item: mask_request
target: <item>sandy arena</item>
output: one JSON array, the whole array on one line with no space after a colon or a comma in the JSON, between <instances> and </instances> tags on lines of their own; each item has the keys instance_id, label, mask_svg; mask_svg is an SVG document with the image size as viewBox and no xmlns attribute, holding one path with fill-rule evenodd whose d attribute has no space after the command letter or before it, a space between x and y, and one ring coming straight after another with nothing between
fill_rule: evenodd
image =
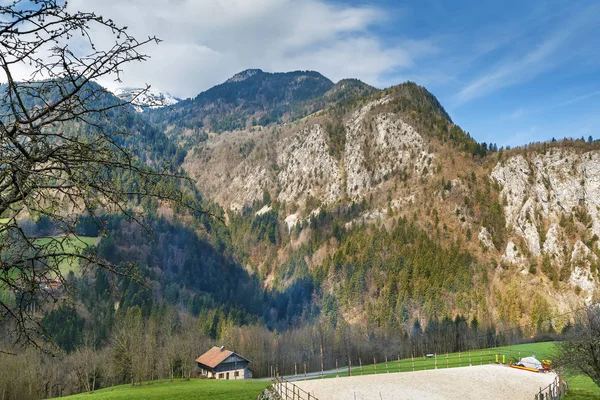
<instances>
[{"instance_id":1,"label":"sandy arena","mask_svg":"<svg viewBox=\"0 0 600 400\"><path fill-rule=\"evenodd\" d=\"M547 386L556 378L553 373L544 374L518 370L498 365L479 366L398 373L385 373L381 374L295 382L302 389L315 395L318 400L465 400L475 399L513 400L532 400L539 389Z\"/></svg>"}]
</instances>

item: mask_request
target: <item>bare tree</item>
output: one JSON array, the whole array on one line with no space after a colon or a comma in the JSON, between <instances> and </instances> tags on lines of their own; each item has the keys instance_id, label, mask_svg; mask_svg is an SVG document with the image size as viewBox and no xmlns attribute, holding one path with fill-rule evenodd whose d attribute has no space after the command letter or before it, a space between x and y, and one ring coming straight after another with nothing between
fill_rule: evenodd
<instances>
[{"instance_id":1,"label":"bare tree","mask_svg":"<svg viewBox=\"0 0 600 400\"><path fill-rule=\"evenodd\" d=\"M97 341L93 334L88 334L84 336L82 344L70 357L72 365L74 371L81 389L89 393L93 393L96 388L96 380L99 372L102 366L102 361L100 353L96 349L96 343Z\"/></svg>"},{"instance_id":2,"label":"bare tree","mask_svg":"<svg viewBox=\"0 0 600 400\"><path fill-rule=\"evenodd\" d=\"M133 268L112 266L89 251L77 251L69 243L76 239L75 228L81 215L88 215L100 224L99 215L106 212L120 212L139 222L141 217L132 211L132 197L148 196L162 200L183 202L182 181L167 168L154 169L137 159L125 145L125 137L136 132L122 132L109 122L122 117L132 106L111 96L95 82L106 78L120 81L124 64L148 60L148 56L140 52L143 46L160 41L154 36L139 40L128 34L127 27L119 27L111 20L92 13L71 11L65 2L53 0L17 0L10 4L0 6L0 79L6 82L0 88L0 289L12 294L9 300L0 300L0 323L10 321L16 342L33 344L43 333L35 313L48 301L56 300L55 292L45 283L51 280L66 282L58 265L69 260L104 267L117 274L133 274ZM49 218L56 232L42 240L27 233L19 223L23 218ZM118 179L124 174L132 175L138 183L136 190L126 187ZM94 40L95 35L108 35L110 40ZM165 180L171 181L169 190L160 188ZM28 70L26 77L17 76L17 71ZM148 87L136 95L143 96Z\"/></svg>"},{"instance_id":3,"label":"bare tree","mask_svg":"<svg viewBox=\"0 0 600 400\"><path fill-rule=\"evenodd\" d=\"M600 304L595 304L584 309L576 326L572 328L563 341L558 343L558 358L556 361L557 365L571 371L584 374L588 376L600 387Z\"/></svg>"}]
</instances>

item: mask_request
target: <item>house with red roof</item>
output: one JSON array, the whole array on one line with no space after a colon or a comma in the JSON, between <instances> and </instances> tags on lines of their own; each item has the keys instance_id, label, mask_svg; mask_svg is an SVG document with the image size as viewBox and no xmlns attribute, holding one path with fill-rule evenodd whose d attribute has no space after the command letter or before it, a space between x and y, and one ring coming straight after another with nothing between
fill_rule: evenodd
<instances>
[{"instance_id":1,"label":"house with red roof","mask_svg":"<svg viewBox=\"0 0 600 400\"><path fill-rule=\"evenodd\" d=\"M200 375L205 377L217 379L229 379L233 380L242 379L248 379L252 378L252 371L248 368L251 361L240 355L232 351L225 349L225 346L212 348L195 360L200 371Z\"/></svg>"}]
</instances>

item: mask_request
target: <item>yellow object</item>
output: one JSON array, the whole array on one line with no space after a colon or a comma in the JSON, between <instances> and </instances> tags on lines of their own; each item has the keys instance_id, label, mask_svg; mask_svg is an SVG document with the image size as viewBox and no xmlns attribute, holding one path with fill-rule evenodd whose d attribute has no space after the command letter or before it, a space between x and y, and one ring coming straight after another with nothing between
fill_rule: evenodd
<instances>
[{"instance_id":1,"label":"yellow object","mask_svg":"<svg viewBox=\"0 0 600 400\"><path fill-rule=\"evenodd\" d=\"M497 353L496 356L496 363L499 363L499 358Z\"/></svg>"},{"instance_id":2,"label":"yellow object","mask_svg":"<svg viewBox=\"0 0 600 400\"><path fill-rule=\"evenodd\" d=\"M539 371L537 369L524 367L521 366L511 365L511 368L513 368L527 371L539 373Z\"/></svg>"},{"instance_id":3,"label":"yellow object","mask_svg":"<svg viewBox=\"0 0 600 400\"><path fill-rule=\"evenodd\" d=\"M502 364L505 364L505 355L503 355L502 358Z\"/></svg>"}]
</instances>

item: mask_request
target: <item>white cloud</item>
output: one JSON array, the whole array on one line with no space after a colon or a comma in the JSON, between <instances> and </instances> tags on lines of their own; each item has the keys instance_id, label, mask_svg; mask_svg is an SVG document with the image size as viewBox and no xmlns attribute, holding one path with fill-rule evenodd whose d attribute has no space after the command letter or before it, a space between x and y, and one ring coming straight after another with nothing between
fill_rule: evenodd
<instances>
[{"instance_id":1,"label":"white cloud","mask_svg":"<svg viewBox=\"0 0 600 400\"><path fill-rule=\"evenodd\" d=\"M246 68L259 68L269 71L283 71L303 69L315 70L334 80L349 77L362 79L371 84L380 85L384 74L411 66L419 55L432 51L433 47L428 41L403 41L388 45L369 33L369 28L386 21L386 15L376 7L335 5L320 0L73 0L69 4L72 9L93 10L119 24L129 26L131 33L140 38L155 35L164 41L157 46L148 46L146 51L152 58L146 62L127 65L123 79L126 86L139 86L148 83L161 90L165 90L182 97L193 96ZM100 82L108 86L114 86L113 81Z\"/></svg>"},{"instance_id":2,"label":"white cloud","mask_svg":"<svg viewBox=\"0 0 600 400\"><path fill-rule=\"evenodd\" d=\"M556 105L557 109L559 107L563 107L568 106L581 101L584 100L600 95L600 90L598 90L582 95L571 98Z\"/></svg>"}]
</instances>

